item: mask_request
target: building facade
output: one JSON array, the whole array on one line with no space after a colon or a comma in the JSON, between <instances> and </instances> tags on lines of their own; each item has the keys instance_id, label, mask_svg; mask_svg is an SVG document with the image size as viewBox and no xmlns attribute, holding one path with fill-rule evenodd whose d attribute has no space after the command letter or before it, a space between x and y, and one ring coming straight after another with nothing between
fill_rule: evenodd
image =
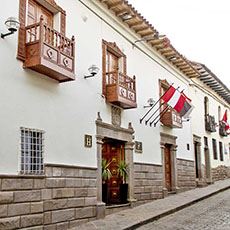
<instances>
[{"instance_id":1,"label":"building facade","mask_svg":"<svg viewBox=\"0 0 230 230\"><path fill-rule=\"evenodd\" d=\"M127 1L109 0L105 1L41 0L19 0L15 2L7 1L1 11L0 18L2 23L10 16L19 17L20 27L17 34L6 37L0 41L1 83L1 111L0 152L1 156L0 169L0 229L7 229L66 229L96 218L101 218L115 206L121 203L125 207L141 204L155 199L162 198L168 194L195 188L200 181L213 182L219 165L229 166L229 137L219 137L219 134L207 133L204 128L204 118L199 115L204 112L203 98L207 97L215 107L208 107L215 117L221 107L220 117L225 109L229 110L229 101L225 101L200 81L200 70L195 64L190 62L174 48L167 37L163 36L134 9ZM195 108L192 114L192 119L184 121L174 110L166 109L159 98L172 83L191 98ZM213 160L209 150L209 162L201 155L200 162L196 156L207 149L205 142L211 148L211 139L215 139L224 152L218 160ZM5 27L1 22L0 29L4 33ZM100 167L104 164L104 172ZM198 125L196 117L200 119Z\"/></svg>"}]
</instances>

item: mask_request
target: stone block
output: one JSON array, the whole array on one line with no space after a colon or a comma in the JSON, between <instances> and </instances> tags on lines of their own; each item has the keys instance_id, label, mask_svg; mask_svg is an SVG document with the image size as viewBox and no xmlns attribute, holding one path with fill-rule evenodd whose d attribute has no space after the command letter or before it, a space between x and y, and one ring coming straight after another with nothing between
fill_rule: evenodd
<instances>
[{"instance_id":1,"label":"stone block","mask_svg":"<svg viewBox=\"0 0 230 230\"><path fill-rule=\"evenodd\" d=\"M31 215L21 216L21 227L28 227L32 226L41 225L43 224L43 214L35 214Z\"/></svg>"},{"instance_id":2,"label":"stone block","mask_svg":"<svg viewBox=\"0 0 230 230\"><path fill-rule=\"evenodd\" d=\"M29 214L30 212L30 203L21 203L17 204L9 204L8 207L8 216L15 216Z\"/></svg>"},{"instance_id":3,"label":"stone block","mask_svg":"<svg viewBox=\"0 0 230 230\"><path fill-rule=\"evenodd\" d=\"M31 189L33 188L33 179L23 179L19 178L15 179L16 178L5 178L3 179L2 180L2 190L10 190Z\"/></svg>"},{"instance_id":4,"label":"stone block","mask_svg":"<svg viewBox=\"0 0 230 230\"><path fill-rule=\"evenodd\" d=\"M52 200L45 200L44 203L44 211L54 210L59 209L67 208L68 207L67 204L67 199L56 199Z\"/></svg>"},{"instance_id":5,"label":"stone block","mask_svg":"<svg viewBox=\"0 0 230 230\"><path fill-rule=\"evenodd\" d=\"M31 213L38 213L43 212L43 202L35 202L31 203Z\"/></svg>"},{"instance_id":6,"label":"stone block","mask_svg":"<svg viewBox=\"0 0 230 230\"><path fill-rule=\"evenodd\" d=\"M52 167L45 167L45 175L48 177L52 177Z\"/></svg>"},{"instance_id":7,"label":"stone block","mask_svg":"<svg viewBox=\"0 0 230 230\"><path fill-rule=\"evenodd\" d=\"M89 198L91 196L96 196L97 194L97 189L95 188L88 188L88 194Z\"/></svg>"},{"instance_id":8,"label":"stone block","mask_svg":"<svg viewBox=\"0 0 230 230\"><path fill-rule=\"evenodd\" d=\"M85 206L90 206L98 204L97 203L97 198L95 197L85 197Z\"/></svg>"},{"instance_id":9,"label":"stone block","mask_svg":"<svg viewBox=\"0 0 230 230\"><path fill-rule=\"evenodd\" d=\"M0 221L0 229L4 230L19 229L20 225L20 217L12 217L8 218L1 218Z\"/></svg>"},{"instance_id":10,"label":"stone block","mask_svg":"<svg viewBox=\"0 0 230 230\"><path fill-rule=\"evenodd\" d=\"M41 189L45 188L45 179L34 179L34 189Z\"/></svg>"},{"instance_id":11,"label":"stone block","mask_svg":"<svg viewBox=\"0 0 230 230\"><path fill-rule=\"evenodd\" d=\"M75 168L62 168L62 177L79 177L79 169Z\"/></svg>"},{"instance_id":12,"label":"stone block","mask_svg":"<svg viewBox=\"0 0 230 230\"><path fill-rule=\"evenodd\" d=\"M140 172L141 170L141 164L136 164L135 162L134 167L134 172Z\"/></svg>"},{"instance_id":13,"label":"stone block","mask_svg":"<svg viewBox=\"0 0 230 230\"><path fill-rule=\"evenodd\" d=\"M96 174L97 176L96 171L97 170L93 170L85 169L84 170L80 170L79 175L80 176L84 178L96 178Z\"/></svg>"},{"instance_id":14,"label":"stone block","mask_svg":"<svg viewBox=\"0 0 230 230\"><path fill-rule=\"evenodd\" d=\"M5 217L7 217L7 205L0 205L0 218Z\"/></svg>"},{"instance_id":15,"label":"stone block","mask_svg":"<svg viewBox=\"0 0 230 230\"><path fill-rule=\"evenodd\" d=\"M43 230L43 226L35 226L37 227L32 227L20 228L20 230Z\"/></svg>"},{"instance_id":16,"label":"stone block","mask_svg":"<svg viewBox=\"0 0 230 230\"><path fill-rule=\"evenodd\" d=\"M52 189L42 189L41 192L42 200L47 200L52 199Z\"/></svg>"},{"instance_id":17,"label":"stone block","mask_svg":"<svg viewBox=\"0 0 230 230\"><path fill-rule=\"evenodd\" d=\"M56 230L68 230L69 229L68 226L69 226L68 222L64 222L62 223L58 223L56 227Z\"/></svg>"},{"instance_id":18,"label":"stone block","mask_svg":"<svg viewBox=\"0 0 230 230\"><path fill-rule=\"evenodd\" d=\"M36 201L40 201L41 199L41 191L39 190L32 190L28 191L15 191L14 194L14 202L23 202Z\"/></svg>"},{"instance_id":19,"label":"stone block","mask_svg":"<svg viewBox=\"0 0 230 230\"><path fill-rule=\"evenodd\" d=\"M0 204L5 204L14 202L13 201L13 192L0 192Z\"/></svg>"},{"instance_id":20,"label":"stone block","mask_svg":"<svg viewBox=\"0 0 230 230\"><path fill-rule=\"evenodd\" d=\"M52 176L55 177L61 177L62 175L62 168L58 167L53 167L52 170Z\"/></svg>"},{"instance_id":21,"label":"stone block","mask_svg":"<svg viewBox=\"0 0 230 230\"><path fill-rule=\"evenodd\" d=\"M54 199L59 198L65 198L74 197L75 190L73 189L75 188L63 188L59 189L53 189L53 197Z\"/></svg>"},{"instance_id":22,"label":"stone block","mask_svg":"<svg viewBox=\"0 0 230 230\"><path fill-rule=\"evenodd\" d=\"M44 212L44 216L43 214L44 218L43 221L44 219L44 224L46 225L47 224L51 224L52 222L52 217L51 212Z\"/></svg>"},{"instance_id":23,"label":"stone block","mask_svg":"<svg viewBox=\"0 0 230 230\"><path fill-rule=\"evenodd\" d=\"M65 187L66 183L66 179L62 178L49 178L47 179L46 180L46 187L49 188L56 188L60 187L61 188Z\"/></svg>"},{"instance_id":24,"label":"stone block","mask_svg":"<svg viewBox=\"0 0 230 230\"><path fill-rule=\"evenodd\" d=\"M86 197L88 194L88 188L75 188L75 197Z\"/></svg>"},{"instance_id":25,"label":"stone block","mask_svg":"<svg viewBox=\"0 0 230 230\"><path fill-rule=\"evenodd\" d=\"M67 204L68 208L81 207L85 205L85 199L83 198L69 198Z\"/></svg>"},{"instance_id":26,"label":"stone block","mask_svg":"<svg viewBox=\"0 0 230 230\"><path fill-rule=\"evenodd\" d=\"M56 230L56 224L52 224L50 225L46 225L44 226L44 230Z\"/></svg>"},{"instance_id":27,"label":"stone block","mask_svg":"<svg viewBox=\"0 0 230 230\"><path fill-rule=\"evenodd\" d=\"M79 219L81 220L77 220L69 221L69 227L70 229L76 227L77 227L88 222L88 219Z\"/></svg>"},{"instance_id":28,"label":"stone block","mask_svg":"<svg viewBox=\"0 0 230 230\"><path fill-rule=\"evenodd\" d=\"M85 187L96 187L96 179L83 179L82 182L82 186Z\"/></svg>"},{"instance_id":29,"label":"stone block","mask_svg":"<svg viewBox=\"0 0 230 230\"><path fill-rule=\"evenodd\" d=\"M82 179L80 178L66 178L66 187L82 187Z\"/></svg>"},{"instance_id":30,"label":"stone block","mask_svg":"<svg viewBox=\"0 0 230 230\"><path fill-rule=\"evenodd\" d=\"M63 209L65 210L52 211L52 223L56 223L66 221L74 220L75 218L75 210L73 209Z\"/></svg>"},{"instance_id":31,"label":"stone block","mask_svg":"<svg viewBox=\"0 0 230 230\"><path fill-rule=\"evenodd\" d=\"M97 216L96 215L96 207L84 207L82 208L77 208L75 209L76 217L75 215L76 219L88 218Z\"/></svg>"}]
</instances>

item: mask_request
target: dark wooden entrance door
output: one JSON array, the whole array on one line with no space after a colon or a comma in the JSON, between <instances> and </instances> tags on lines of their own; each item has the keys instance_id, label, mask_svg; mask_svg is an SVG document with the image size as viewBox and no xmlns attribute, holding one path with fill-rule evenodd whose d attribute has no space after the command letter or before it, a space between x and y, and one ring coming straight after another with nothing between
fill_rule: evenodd
<instances>
[{"instance_id":1,"label":"dark wooden entrance door","mask_svg":"<svg viewBox=\"0 0 230 230\"><path fill-rule=\"evenodd\" d=\"M108 202L109 204L113 204L120 203L120 185L122 182L121 177L120 179L117 175L117 164L118 164L120 160L124 160L124 143L115 141L116 140L109 140L103 144L102 151L102 158L106 159L109 162L111 162L109 166L112 175L109 181L107 182L108 186Z\"/></svg>"},{"instance_id":2,"label":"dark wooden entrance door","mask_svg":"<svg viewBox=\"0 0 230 230\"><path fill-rule=\"evenodd\" d=\"M199 178L199 163L198 148L198 144L196 141L194 144L195 158L195 168L196 178Z\"/></svg>"},{"instance_id":3,"label":"dark wooden entrance door","mask_svg":"<svg viewBox=\"0 0 230 230\"><path fill-rule=\"evenodd\" d=\"M166 144L165 147L164 152L164 156L165 166L164 164L165 170L165 182L167 190L170 191L172 190L172 178L171 161L171 152L170 150L171 146Z\"/></svg>"}]
</instances>

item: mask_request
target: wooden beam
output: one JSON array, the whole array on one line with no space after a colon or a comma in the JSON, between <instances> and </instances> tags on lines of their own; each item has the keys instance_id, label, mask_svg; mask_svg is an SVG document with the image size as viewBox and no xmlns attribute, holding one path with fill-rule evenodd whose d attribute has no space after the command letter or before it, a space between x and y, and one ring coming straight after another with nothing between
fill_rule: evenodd
<instances>
[{"instance_id":1,"label":"wooden beam","mask_svg":"<svg viewBox=\"0 0 230 230\"><path fill-rule=\"evenodd\" d=\"M146 26L138 29L134 29L136 33L138 33L142 31L148 30L149 28L150 27ZM152 32L152 31L151 30L151 32Z\"/></svg>"},{"instance_id":2,"label":"wooden beam","mask_svg":"<svg viewBox=\"0 0 230 230\"><path fill-rule=\"evenodd\" d=\"M128 24L130 28L132 28L139 25L143 24L143 21L139 21L132 23Z\"/></svg>"},{"instance_id":3,"label":"wooden beam","mask_svg":"<svg viewBox=\"0 0 230 230\"><path fill-rule=\"evenodd\" d=\"M117 12L116 11L116 16L120 17L121 16L125 14L130 14L130 12L126 9L122 9L124 10L121 10Z\"/></svg>"},{"instance_id":4,"label":"wooden beam","mask_svg":"<svg viewBox=\"0 0 230 230\"><path fill-rule=\"evenodd\" d=\"M119 1L114 3L108 6L108 9L113 10L111 9L115 8L123 3L123 0L121 0Z\"/></svg>"}]
</instances>

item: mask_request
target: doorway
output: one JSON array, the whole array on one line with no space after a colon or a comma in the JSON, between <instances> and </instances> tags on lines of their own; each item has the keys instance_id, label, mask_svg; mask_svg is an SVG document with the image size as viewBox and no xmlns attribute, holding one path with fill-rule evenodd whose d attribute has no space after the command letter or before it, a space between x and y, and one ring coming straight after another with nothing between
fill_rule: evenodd
<instances>
[{"instance_id":1,"label":"doorway","mask_svg":"<svg viewBox=\"0 0 230 230\"><path fill-rule=\"evenodd\" d=\"M165 144L164 155L165 160L164 158L165 165L164 163L165 171L165 185L168 191L172 191L172 175L171 158L171 145L167 144Z\"/></svg>"},{"instance_id":2,"label":"doorway","mask_svg":"<svg viewBox=\"0 0 230 230\"><path fill-rule=\"evenodd\" d=\"M103 180L102 189L103 197L102 195L103 200L107 205L112 204L120 204L122 200L121 197L121 190L122 178L118 175L117 170L119 162L124 161L125 161L125 142L119 141L120 140L108 139L107 138L103 140L102 149L102 160L105 160L107 163L109 172L111 173L110 177L105 180Z\"/></svg>"},{"instance_id":3,"label":"doorway","mask_svg":"<svg viewBox=\"0 0 230 230\"><path fill-rule=\"evenodd\" d=\"M201 153L200 146L201 146L200 142L194 141L194 150L195 166L195 171L196 179L200 179L202 178L201 167Z\"/></svg>"}]
</instances>

